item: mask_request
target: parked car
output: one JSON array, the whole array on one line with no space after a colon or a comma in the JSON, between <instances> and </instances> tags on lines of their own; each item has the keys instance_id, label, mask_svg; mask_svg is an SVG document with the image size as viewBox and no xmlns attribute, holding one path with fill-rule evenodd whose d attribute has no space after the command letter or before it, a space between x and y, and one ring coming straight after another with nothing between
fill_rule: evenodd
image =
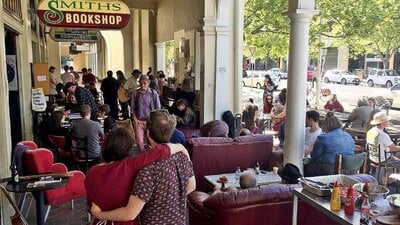
<instances>
[{"instance_id":1,"label":"parked car","mask_svg":"<svg viewBox=\"0 0 400 225\"><path fill-rule=\"evenodd\" d=\"M388 101L391 107L391 108L400 109L400 83L398 83L396 84L386 91L382 93L382 97Z\"/></svg>"},{"instance_id":2,"label":"parked car","mask_svg":"<svg viewBox=\"0 0 400 225\"><path fill-rule=\"evenodd\" d=\"M243 86L254 87L261 89L263 88L265 75L267 75L267 71L259 71L255 70L253 71L247 71L247 76L243 78L242 79ZM280 82L279 76L272 74L270 75L271 79L275 85L275 89L279 86Z\"/></svg>"},{"instance_id":3,"label":"parked car","mask_svg":"<svg viewBox=\"0 0 400 225\"><path fill-rule=\"evenodd\" d=\"M360 83L361 82L359 77L352 73L345 70L327 70L325 74L323 79L325 83L333 82L338 83L340 83L344 85L348 84L352 84L359 85Z\"/></svg>"},{"instance_id":4,"label":"parked car","mask_svg":"<svg viewBox=\"0 0 400 225\"><path fill-rule=\"evenodd\" d=\"M386 69L378 69L374 68L369 71L367 79L367 83L369 87L373 87L375 85L382 85L388 88L390 88L395 84L396 84L400 81L400 77L398 73L394 70Z\"/></svg>"},{"instance_id":5,"label":"parked car","mask_svg":"<svg viewBox=\"0 0 400 225\"><path fill-rule=\"evenodd\" d=\"M266 71L268 75L275 75L279 77L279 79L287 79L287 72L284 71L279 68L272 68Z\"/></svg>"}]
</instances>

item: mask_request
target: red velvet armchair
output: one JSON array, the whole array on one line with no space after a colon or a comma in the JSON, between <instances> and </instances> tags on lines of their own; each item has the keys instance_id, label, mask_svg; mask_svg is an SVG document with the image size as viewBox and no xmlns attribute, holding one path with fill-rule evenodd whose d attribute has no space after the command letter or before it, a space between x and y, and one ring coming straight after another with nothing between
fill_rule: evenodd
<instances>
[{"instance_id":1,"label":"red velvet armchair","mask_svg":"<svg viewBox=\"0 0 400 225\"><path fill-rule=\"evenodd\" d=\"M34 150L25 150L23 157L24 171L26 175L42 174L53 173L64 173L68 172L67 168L64 164L60 163L53 163L53 154L50 150L43 148L39 148ZM49 206L46 213L46 219L50 209L50 206L54 205L61 204L71 201L73 208L73 200L86 195L85 187L84 185L85 175L80 171L69 171L73 174L69 179L67 185L57 189L44 191L45 204Z\"/></svg>"}]
</instances>

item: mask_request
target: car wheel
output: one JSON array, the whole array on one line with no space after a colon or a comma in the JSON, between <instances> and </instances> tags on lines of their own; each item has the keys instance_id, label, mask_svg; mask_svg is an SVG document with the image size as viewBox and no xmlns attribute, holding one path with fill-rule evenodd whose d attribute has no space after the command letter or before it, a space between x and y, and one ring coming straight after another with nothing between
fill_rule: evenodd
<instances>
[{"instance_id":1,"label":"car wheel","mask_svg":"<svg viewBox=\"0 0 400 225\"><path fill-rule=\"evenodd\" d=\"M393 85L391 81L388 81L386 84L386 88L391 88Z\"/></svg>"},{"instance_id":2,"label":"car wheel","mask_svg":"<svg viewBox=\"0 0 400 225\"><path fill-rule=\"evenodd\" d=\"M374 82L372 80L368 80L367 84L368 84L369 87L373 87L374 86Z\"/></svg>"},{"instance_id":3,"label":"car wheel","mask_svg":"<svg viewBox=\"0 0 400 225\"><path fill-rule=\"evenodd\" d=\"M325 83L329 83L329 79L326 77L325 76L324 81Z\"/></svg>"},{"instance_id":4,"label":"car wheel","mask_svg":"<svg viewBox=\"0 0 400 225\"><path fill-rule=\"evenodd\" d=\"M258 89L262 89L262 87L260 83L257 83L256 86Z\"/></svg>"},{"instance_id":5,"label":"car wheel","mask_svg":"<svg viewBox=\"0 0 400 225\"><path fill-rule=\"evenodd\" d=\"M346 85L347 81L346 83L346 79L342 79L341 82L342 85Z\"/></svg>"}]
</instances>

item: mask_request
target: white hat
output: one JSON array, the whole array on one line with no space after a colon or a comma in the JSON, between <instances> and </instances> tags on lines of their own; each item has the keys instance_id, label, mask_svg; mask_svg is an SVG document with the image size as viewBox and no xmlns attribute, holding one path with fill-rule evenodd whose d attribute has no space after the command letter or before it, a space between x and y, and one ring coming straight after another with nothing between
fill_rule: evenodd
<instances>
[{"instance_id":1,"label":"white hat","mask_svg":"<svg viewBox=\"0 0 400 225\"><path fill-rule=\"evenodd\" d=\"M380 124L384 122L388 121L392 119L389 115L388 117L385 112L379 112L375 114L372 121L370 123L371 125L375 125Z\"/></svg>"}]
</instances>

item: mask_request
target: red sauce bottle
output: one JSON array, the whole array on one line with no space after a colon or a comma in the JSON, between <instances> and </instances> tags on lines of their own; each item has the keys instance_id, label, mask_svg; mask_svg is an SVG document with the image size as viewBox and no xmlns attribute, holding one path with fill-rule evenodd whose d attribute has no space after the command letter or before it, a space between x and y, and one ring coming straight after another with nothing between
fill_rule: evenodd
<instances>
[{"instance_id":1,"label":"red sauce bottle","mask_svg":"<svg viewBox=\"0 0 400 225\"><path fill-rule=\"evenodd\" d=\"M345 214L349 215L353 215L354 214L355 206L355 200L354 189L351 184L348 189L347 194L345 205Z\"/></svg>"}]
</instances>

